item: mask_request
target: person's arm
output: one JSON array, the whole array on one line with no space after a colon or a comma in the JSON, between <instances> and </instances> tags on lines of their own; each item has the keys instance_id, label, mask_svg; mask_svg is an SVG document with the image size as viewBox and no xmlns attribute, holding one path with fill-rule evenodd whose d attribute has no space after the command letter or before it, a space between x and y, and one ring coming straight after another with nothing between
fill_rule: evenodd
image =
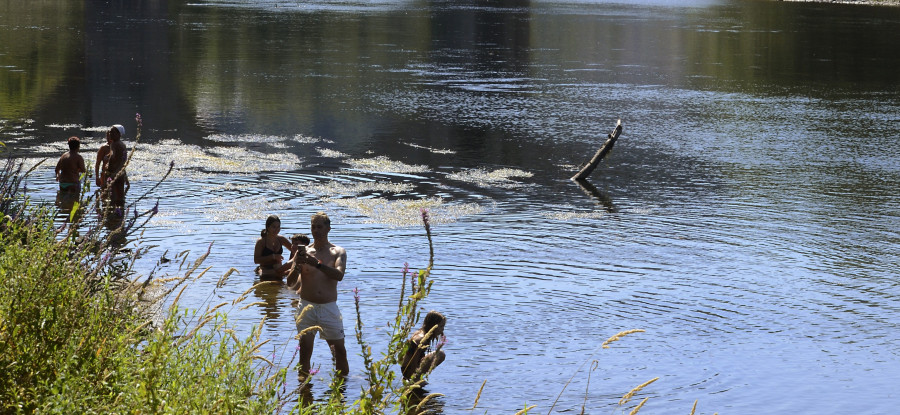
<instances>
[{"instance_id":1,"label":"person's arm","mask_svg":"<svg viewBox=\"0 0 900 415\"><path fill-rule=\"evenodd\" d=\"M64 156L61 156L55 168L55 180L59 182L59 176L62 169L63 159L64 161Z\"/></svg>"},{"instance_id":2,"label":"person's arm","mask_svg":"<svg viewBox=\"0 0 900 415\"><path fill-rule=\"evenodd\" d=\"M95 165L95 181L97 186L102 186L102 182L100 173L100 169L104 158L107 152L105 150L109 149L101 146L97 154Z\"/></svg>"},{"instance_id":3,"label":"person's arm","mask_svg":"<svg viewBox=\"0 0 900 415\"><path fill-rule=\"evenodd\" d=\"M79 155L78 160L77 159L78 164L77 166L79 175L86 172L86 166L84 160L84 158Z\"/></svg>"},{"instance_id":4,"label":"person's arm","mask_svg":"<svg viewBox=\"0 0 900 415\"><path fill-rule=\"evenodd\" d=\"M301 280L299 278L301 266L292 260L290 269L286 280L286 284L289 289L295 290L299 293Z\"/></svg>"},{"instance_id":5,"label":"person's arm","mask_svg":"<svg viewBox=\"0 0 900 415\"><path fill-rule=\"evenodd\" d=\"M345 273L346 261L346 250L339 248L339 252L335 261L334 267L323 263L313 256L307 256L301 260L303 262L318 269L329 278L338 281L342 281Z\"/></svg>"}]
</instances>

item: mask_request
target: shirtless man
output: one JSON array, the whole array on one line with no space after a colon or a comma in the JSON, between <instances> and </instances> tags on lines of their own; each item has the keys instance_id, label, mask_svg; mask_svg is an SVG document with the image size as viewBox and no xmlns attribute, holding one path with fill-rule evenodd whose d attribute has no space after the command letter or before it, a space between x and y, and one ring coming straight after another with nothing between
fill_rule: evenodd
<instances>
[{"instance_id":1,"label":"shirtless man","mask_svg":"<svg viewBox=\"0 0 900 415\"><path fill-rule=\"evenodd\" d=\"M110 146L107 133L107 142L102 145L98 150L95 163L95 182L98 188L99 189L103 189L107 186L106 180L108 168L108 159L110 151Z\"/></svg>"},{"instance_id":2,"label":"shirtless man","mask_svg":"<svg viewBox=\"0 0 900 415\"><path fill-rule=\"evenodd\" d=\"M331 228L329 217L324 213L320 212L313 215L311 219L311 235L314 241L312 245L300 248L294 258L295 266L288 277L288 281L296 280L298 273L300 278L300 300L297 311L296 326L301 335L300 340L300 370L302 376L308 376L311 367L310 360L312 354L316 332L318 331L332 349L337 376L346 377L349 369L344 341L344 334L342 317L336 303L337 297L337 283L344 278L347 257L345 249L329 242L328 235ZM320 330L304 330L314 326L319 326Z\"/></svg>"},{"instance_id":3,"label":"shirtless man","mask_svg":"<svg viewBox=\"0 0 900 415\"><path fill-rule=\"evenodd\" d=\"M77 193L80 192L80 174L86 172L86 169L83 157L78 153L80 146L80 140L74 136L68 138L68 142L69 151L61 155L55 169L56 180L59 184L60 191Z\"/></svg>"},{"instance_id":4,"label":"shirtless man","mask_svg":"<svg viewBox=\"0 0 900 415\"><path fill-rule=\"evenodd\" d=\"M125 202L126 185L128 184L127 175L124 170L125 164L127 160L127 149L121 139L124 134L124 126L116 124L107 131L107 140L110 146L109 153L108 169L107 174L108 179L112 180L110 192L110 198L113 205L120 206L124 206Z\"/></svg>"}]
</instances>

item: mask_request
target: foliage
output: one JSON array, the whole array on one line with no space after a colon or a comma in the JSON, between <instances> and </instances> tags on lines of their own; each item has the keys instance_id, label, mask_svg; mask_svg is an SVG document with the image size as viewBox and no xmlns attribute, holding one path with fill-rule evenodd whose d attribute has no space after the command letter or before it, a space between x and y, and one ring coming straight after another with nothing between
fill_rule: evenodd
<instances>
[{"instance_id":1,"label":"foliage","mask_svg":"<svg viewBox=\"0 0 900 415\"><path fill-rule=\"evenodd\" d=\"M147 197L146 192L129 206L116 208L103 203L105 192L89 196L89 177L81 177L84 191L69 217L71 221L56 229L53 210L31 205L22 182L29 172L22 172L22 165L9 160L0 173L0 373L0 413L122 413L139 412L168 413L275 413L291 396L281 391L287 369L278 369L256 354L259 350L259 327L241 341L227 325L226 317L212 308L201 314L178 309L176 298L166 312L160 306L176 288L193 276L209 252L191 263L183 277L165 279L149 276L143 281L133 280L132 262L143 250L130 251L121 247L120 239L137 233L156 212L156 207L138 213L137 205Z\"/></svg>"}]
</instances>

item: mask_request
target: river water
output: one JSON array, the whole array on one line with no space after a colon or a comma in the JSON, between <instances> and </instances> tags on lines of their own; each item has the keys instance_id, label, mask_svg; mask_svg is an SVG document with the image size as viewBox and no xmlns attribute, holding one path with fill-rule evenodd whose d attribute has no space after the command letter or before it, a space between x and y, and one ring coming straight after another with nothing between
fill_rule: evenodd
<instances>
[{"instance_id":1,"label":"river water","mask_svg":"<svg viewBox=\"0 0 900 415\"><path fill-rule=\"evenodd\" d=\"M281 215L283 234L308 231L309 214L322 209L333 217L332 241L348 249L348 273L339 288L351 368L348 396L363 386L352 289L359 289L366 338L378 354L398 298L404 263L416 268L426 265L428 248L417 214L425 206L432 216L435 248L434 287L422 309L438 309L447 315L448 360L431 375L428 391L442 394L430 407L446 414L465 413L486 381L475 411L511 413L533 404L537 413L613 413L650 396L641 413L688 413L698 399L697 413L892 413L900 402L900 197L900 8L749 1L429 1L201 1L188 2L0 2L0 138L9 153L34 161L49 158L27 181L29 195L52 204L56 195L51 168L70 134L83 136L89 165L108 125L125 124L128 147L134 148L135 112L143 115L142 135L129 170L132 202L174 162L174 173L138 208L160 207L140 243L155 247L137 263L146 273L160 257L188 250L190 261L211 247L210 272L182 294L181 305L199 309L234 299L254 284L252 249L267 214ZM290 291L278 288L255 290L250 308L228 307L229 321L245 334L265 316L266 355L280 365L289 365L295 347ZM620 118L625 130L612 153L582 186L568 179L593 154ZM623 408L616 403L630 388L659 376ZM330 366L324 342L318 341L312 360L326 372ZM600 349L602 341L626 329L646 329ZM179 275L176 261L161 266L162 273ZM322 397L326 384L320 374L312 393ZM231 267L238 269L216 290L217 280Z\"/></svg>"}]
</instances>

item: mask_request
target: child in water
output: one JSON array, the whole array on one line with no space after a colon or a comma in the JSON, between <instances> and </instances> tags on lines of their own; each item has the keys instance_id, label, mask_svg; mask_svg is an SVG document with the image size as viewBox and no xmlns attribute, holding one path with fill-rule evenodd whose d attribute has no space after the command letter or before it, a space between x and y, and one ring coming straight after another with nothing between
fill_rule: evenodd
<instances>
[{"instance_id":1,"label":"child in water","mask_svg":"<svg viewBox=\"0 0 900 415\"><path fill-rule=\"evenodd\" d=\"M282 265L279 271L289 276L286 283L288 288L296 290L299 289L300 278L292 281L290 277L289 273L295 262L296 255L305 256L306 254L306 247L310 244L310 240L308 236L304 234L295 234L290 237L291 243L291 257L289 261Z\"/></svg>"},{"instance_id":2,"label":"child in water","mask_svg":"<svg viewBox=\"0 0 900 415\"><path fill-rule=\"evenodd\" d=\"M445 317L439 312L432 310L425 316L422 327L411 335L407 342L407 349L401 364L401 368L404 379L419 380L430 372L444 361L446 355L441 349L446 340L443 332L446 321Z\"/></svg>"},{"instance_id":3,"label":"child in water","mask_svg":"<svg viewBox=\"0 0 900 415\"><path fill-rule=\"evenodd\" d=\"M79 153L80 145L80 138L73 136L68 138L67 143L69 151L61 155L56 166L55 171L56 180L59 184L60 191L69 192L77 194L80 190L80 174L87 172L83 158Z\"/></svg>"}]
</instances>

